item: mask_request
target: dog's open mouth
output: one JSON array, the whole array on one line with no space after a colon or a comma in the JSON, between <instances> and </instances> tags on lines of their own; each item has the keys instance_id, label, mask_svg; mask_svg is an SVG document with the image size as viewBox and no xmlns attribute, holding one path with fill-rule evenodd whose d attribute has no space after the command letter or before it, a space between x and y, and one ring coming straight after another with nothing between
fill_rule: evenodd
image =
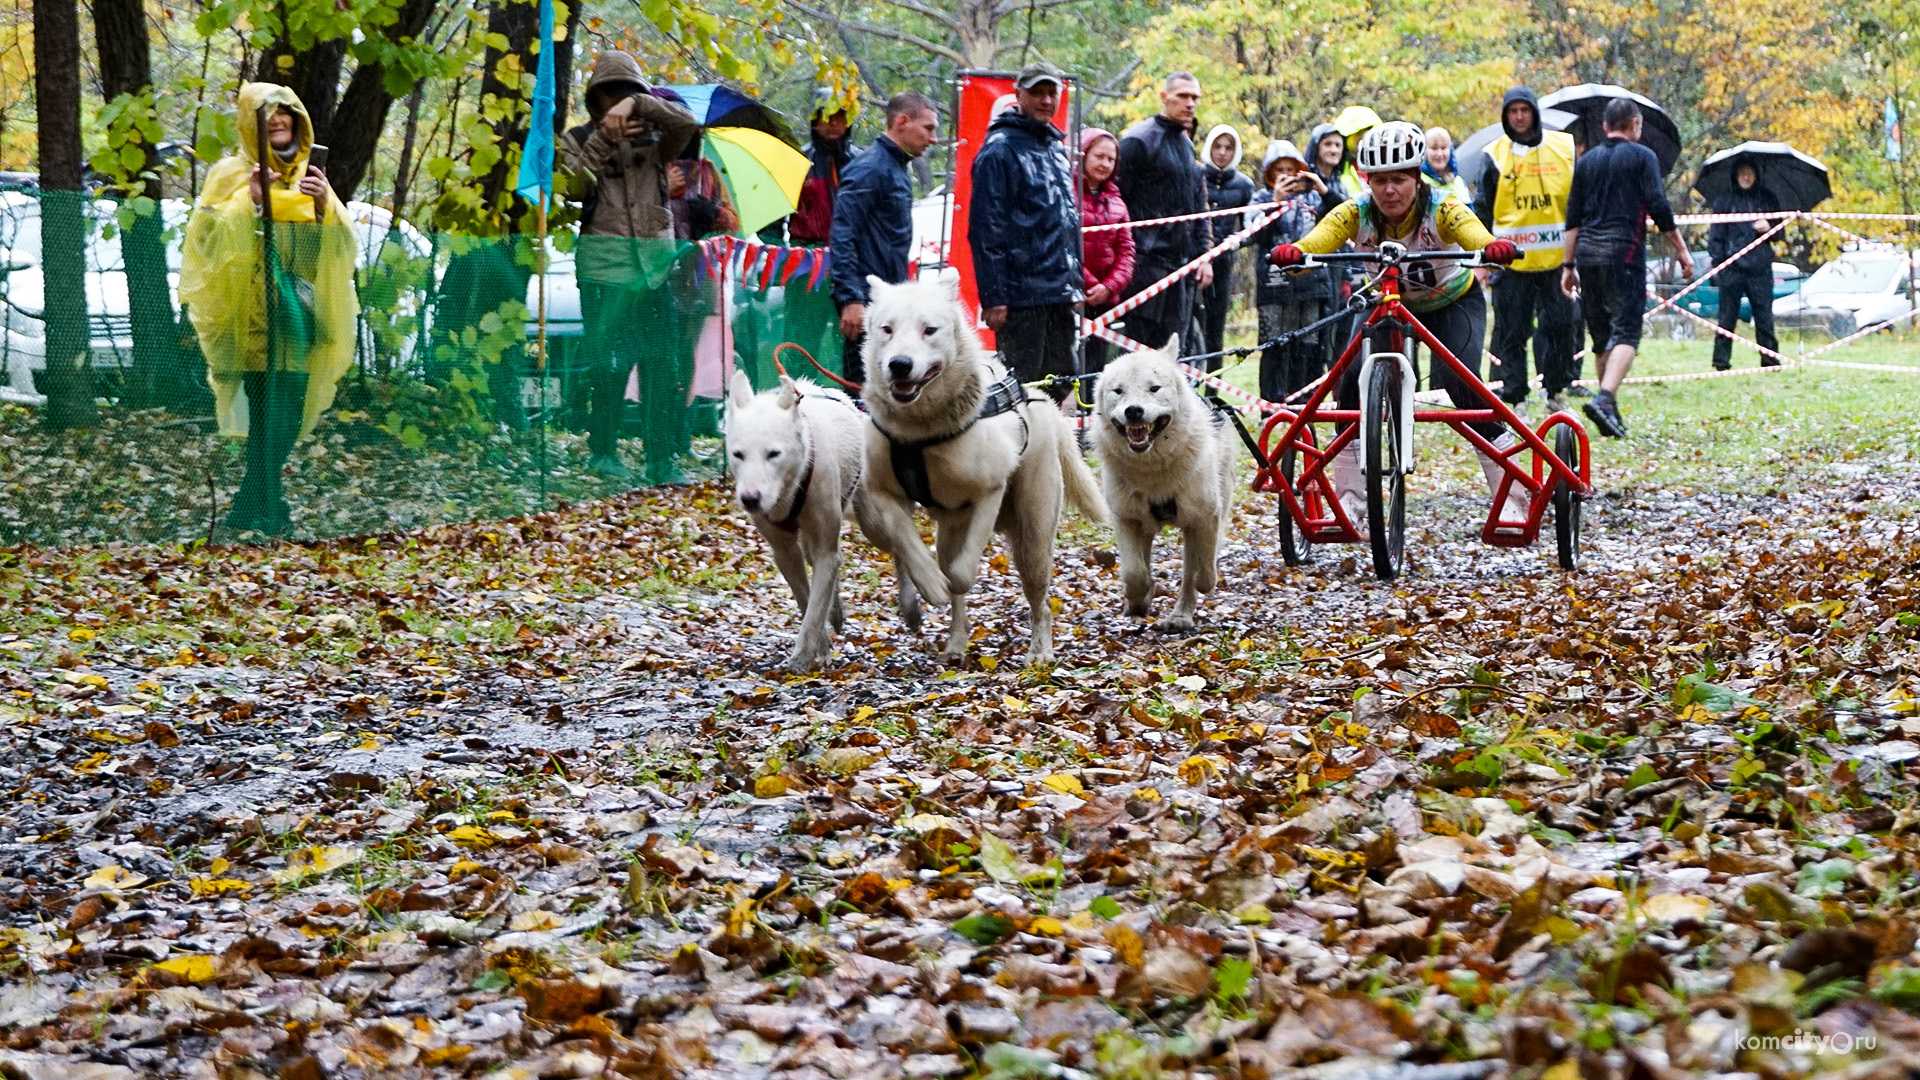
<instances>
[{"instance_id":1,"label":"dog's open mouth","mask_svg":"<svg viewBox=\"0 0 1920 1080\"><path fill-rule=\"evenodd\" d=\"M925 377L917 380L893 381L888 384L890 396L898 403L904 404L913 402L930 382L942 373L945 365L935 365Z\"/></svg>"},{"instance_id":2,"label":"dog's open mouth","mask_svg":"<svg viewBox=\"0 0 1920 1080\"><path fill-rule=\"evenodd\" d=\"M1116 421L1115 426L1126 438L1129 448L1136 453L1144 452L1150 448L1157 436L1165 430L1172 418L1170 414L1150 423L1123 423Z\"/></svg>"}]
</instances>

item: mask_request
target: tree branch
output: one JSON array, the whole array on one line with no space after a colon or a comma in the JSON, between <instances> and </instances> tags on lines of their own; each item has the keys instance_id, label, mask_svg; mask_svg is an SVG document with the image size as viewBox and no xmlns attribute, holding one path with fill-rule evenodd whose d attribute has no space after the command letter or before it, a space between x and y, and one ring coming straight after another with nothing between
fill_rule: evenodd
<instances>
[{"instance_id":1,"label":"tree branch","mask_svg":"<svg viewBox=\"0 0 1920 1080\"><path fill-rule=\"evenodd\" d=\"M1058 7L1087 2L1087 0L1002 0L995 10L994 15L996 19L1024 10L1043 11Z\"/></svg>"},{"instance_id":2,"label":"tree branch","mask_svg":"<svg viewBox=\"0 0 1920 1080\"><path fill-rule=\"evenodd\" d=\"M821 21L842 30L851 30L905 43L965 67L965 59L958 51L909 33L888 27L876 26L845 19L835 14L809 7L795 0L783 0L788 7L809 18Z\"/></svg>"},{"instance_id":3,"label":"tree branch","mask_svg":"<svg viewBox=\"0 0 1920 1080\"><path fill-rule=\"evenodd\" d=\"M957 18L926 6L913 0L880 0L884 3L916 13L939 23L957 35L961 32L961 23Z\"/></svg>"}]
</instances>

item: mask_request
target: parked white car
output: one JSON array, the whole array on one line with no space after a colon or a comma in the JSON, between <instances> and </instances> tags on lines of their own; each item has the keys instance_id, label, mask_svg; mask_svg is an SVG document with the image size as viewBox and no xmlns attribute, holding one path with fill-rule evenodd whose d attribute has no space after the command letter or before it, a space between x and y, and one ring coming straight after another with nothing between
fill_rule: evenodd
<instances>
[{"instance_id":1,"label":"parked white car","mask_svg":"<svg viewBox=\"0 0 1920 1080\"><path fill-rule=\"evenodd\" d=\"M1914 301L1909 292L1909 275L1915 270L1914 256L1892 248L1878 247L1847 251L1815 271L1794 295L1775 301L1774 314L1780 325L1829 329L1839 335L1898 319L1914 310Z\"/></svg>"}]
</instances>

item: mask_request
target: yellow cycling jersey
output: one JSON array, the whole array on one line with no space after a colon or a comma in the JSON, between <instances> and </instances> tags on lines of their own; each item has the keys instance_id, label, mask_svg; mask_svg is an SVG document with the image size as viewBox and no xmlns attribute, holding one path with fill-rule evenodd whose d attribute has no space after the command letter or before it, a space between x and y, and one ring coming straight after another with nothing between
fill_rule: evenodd
<instances>
[{"instance_id":1,"label":"yellow cycling jersey","mask_svg":"<svg viewBox=\"0 0 1920 1080\"><path fill-rule=\"evenodd\" d=\"M1479 251L1494 240L1472 211L1451 195L1436 202L1429 201L1425 215L1413 215L1380 231L1376 226L1369 198L1356 199L1340 204L1295 244L1305 252L1316 254L1332 253L1349 242L1362 251L1374 251L1386 239L1403 244L1411 251ZM1402 300L1413 312L1433 311L1458 299L1472 287L1472 270L1457 264L1412 261L1402 269Z\"/></svg>"},{"instance_id":2,"label":"yellow cycling jersey","mask_svg":"<svg viewBox=\"0 0 1920 1080\"><path fill-rule=\"evenodd\" d=\"M1510 267L1527 273L1557 269L1563 261L1566 208L1571 189L1575 158L1573 135L1563 132L1545 132L1539 145L1517 151L1510 137L1501 136L1487 150L1499 171L1499 181L1494 194L1492 212L1495 236L1512 241L1523 253Z\"/></svg>"}]
</instances>

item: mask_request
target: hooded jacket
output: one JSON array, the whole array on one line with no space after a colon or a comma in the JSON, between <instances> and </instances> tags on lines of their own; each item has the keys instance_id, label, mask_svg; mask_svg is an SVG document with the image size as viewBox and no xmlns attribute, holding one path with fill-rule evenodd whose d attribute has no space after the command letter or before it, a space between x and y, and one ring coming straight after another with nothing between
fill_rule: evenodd
<instances>
[{"instance_id":1,"label":"hooded jacket","mask_svg":"<svg viewBox=\"0 0 1920 1080\"><path fill-rule=\"evenodd\" d=\"M972 166L973 198L969 211L968 233L981 307L1032 307L1075 302L1081 299L1082 274L1078 208L1063 134L1053 125L1014 111L1002 115L992 123Z\"/></svg>"},{"instance_id":2,"label":"hooded jacket","mask_svg":"<svg viewBox=\"0 0 1920 1080\"><path fill-rule=\"evenodd\" d=\"M1211 129L1199 151L1202 155L1202 175L1206 184L1209 209L1238 208L1248 206L1256 191L1255 183L1237 169L1245 151L1241 138L1231 125L1220 124ZM1233 156L1225 169L1214 166L1211 159L1211 149L1215 141L1224 135L1233 139ZM1213 260L1216 281L1231 268L1233 252L1229 251ZM1230 218L1211 218L1214 235L1223 237L1234 230L1227 225Z\"/></svg>"},{"instance_id":3,"label":"hooded jacket","mask_svg":"<svg viewBox=\"0 0 1920 1080\"><path fill-rule=\"evenodd\" d=\"M908 170L909 155L883 134L853 159L843 173L833 209L830 239L832 294L838 306L869 301L868 274L894 284L906 282L911 258L913 189Z\"/></svg>"},{"instance_id":4,"label":"hooded jacket","mask_svg":"<svg viewBox=\"0 0 1920 1080\"><path fill-rule=\"evenodd\" d=\"M1110 229L1097 232L1082 232L1083 251L1082 270L1084 287L1088 290L1103 283L1117 298L1124 294L1133 277L1135 262L1135 244L1132 229ZM1117 171L1095 190L1088 192L1083 172L1075 191L1079 199L1082 228L1130 221L1129 211L1118 190ZM1091 147L1102 139L1115 141L1117 154L1117 139L1106 129L1090 127L1082 130L1079 142L1082 166Z\"/></svg>"},{"instance_id":5,"label":"hooded jacket","mask_svg":"<svg viewBox=\"0 0 1920 1080\"><path fill-rule=\"evenodd\" d=\"M599 56L584 90L590 121L566 131L558 142L562 163L573 174L568 193L584 199L581 241L576 251L577 272L582 281L627 286L658 286L673 255L674 226L668 206L667 166L692 142L700 127L687 107L652 95L636 59L624 52L610 49ZM607 137L599 124L608 108L627 95L635 98L634 114L648 125L650 139L615 142ZM634 243L643 238L664 240L665 244Z\"/></svg>"},{"instance_id":6,"label":"hooded jacket","mask_svg":"<svg viewBox=\"0 0 1920 1080\"><path fill-rule=\"evenodd\" d=\"M1708 252L1715 266L1719 266L1758 237L1751 222L1716 222L1708 227ZM1741 214L1774 212L1779 209L1778 201L1765 187L1757 183L1752 189L1741 190L1736 183L1722 200L1713 207L1714 214ZM1773 253L1772 241L1757 244L1728 269L1770 278Z\"/></svg>"},{"instance_id":7,"label":"hooded jacket","mask_svg":"<svg viewBox=\"0 0 1920 1080\"><path fill-rule=\"evenodd\" d=\"M1352 155L1346 151L1344 135L1342 139L1342 165L1329 172L1321 167L1318 157L1318 146L1326 136L1340 134L1339 130L1333 123L1323 123L1313 128L1303 150L1309 165L1329 186L1329 196L1337 202L1352 198L1354 194L1346 188L1340 176Z\"/></svg>"},{"instance_id":8,"label":"hooded jacket","mask_svg":"<svg viewBox=\"0 0 1920 1080\"><path fill-rule=\"evenodd\" d=\"M1559 269L1564 254L1563 230L1575 167L1575 149L1571 134L1545 131L1537 102L1530 88L1516 85L1504 95L1501 108L1502 135L1486 147L1486 163L1475 185L1473 212L1497 236L1518 244L1523 255L1508 267L1509 272L1537 273ZM1524 135L1517 134L1506 114L1514 103L1522 103L1533 112L1534 123Z\"/></svg>"},{"instance_id":9,"label":"hooded jacket","mask_svg":"<svg viewBox=\"0 0 1920 1080\"><path fill-rule=\"evenodd\" d=\"M1140 220L1198 213L1206 209L1205 185L1190 142L1181 124L1158 114L1129 127L1120 140L1117 177L1124 200L1133 219ZM1191 222L1147 227L1135 230L1136 284L1149 284L1205 252L1211 243L1212 231L1207 218Z\"/></svg>"},{"instance_id":10,"label":"hooded jacket","mask_svg":"<svg viewBox=\"0 0 1920 1080\"><path fill-rule=\"evenodd\" d=\"M1360 139L1369 131L1381 125L1383 121L1375 111L1365 106L1353 105L1345 108L1336 117L1332 125L1345 137L1345 155L1341 176L1342 184L1350 197L1357 198L1365 193L1365 176L1356 169L1355 158Z\"/></svg>"},{"instance_id":11,"label":"hooded jacket","mask_svg":"<svg viewBox=\"0 0 1920 1080\"><path fill-rule=\"evenodd\" d=\"M276 335L272 368L308 374L301 433L306 435L332 403L336 383L353 361L358 303L353 281L355 242L344 205L329 188L323 213L317 213L314 199L298 190L314 142L312 123L298 96L287 86L247 82L237 94L240 152L221 158L209 172L184 231L178 296L188 312L205 357L221 433L247 435L249 417L242 391L245 373L269 371L267 312L262 218L250 192L250 177L260 156L255 116L261 107L288 108L295 118L293 152L268 166L282 177L269 184L275 255L313 311L314 341L296 344L286 335ZM287 325L287 313L281 312L278 324Z\"/></svg>"},{"instance_id":12,"label":"hooded jacket","mask_svg":"<svg viewBox=\"0 0 1920 1080\"><path fill-rule=\"evenodd\" d=\"M830 236L833 202L839 188L843 172L855 155L850 131L838 139L828 139L815 132L805 153L811 163L794 212L788 223L788 234L794 244L823 245Z\"/></svg>"},{"instance_id":13,"label":"hooded jacket","mask_svg":"<svg viewBox=\"0 0 1920 1080\"><path fill-rule=\"evenodd\" d=\"M1256 253L1256 305L1267 305L1328 299L1332 294L1332 279L1326 266L1292 271L1271 264L1263 255L1278 244L1295 242L1307 234L1317 222L1343 200L1332 194L1333 186L1329 184L1329 193L1323 196L1311 190L1285 198L1281 203L1281 214L1246 242ZM1285 157L1308 165L1291 143L1274 139L1263 154L1261 177L1267 180L1275 163ZM1253 197L1249 216L1266 213L1276 201L1270 184Z\"/></svg>"}]
</instances>

